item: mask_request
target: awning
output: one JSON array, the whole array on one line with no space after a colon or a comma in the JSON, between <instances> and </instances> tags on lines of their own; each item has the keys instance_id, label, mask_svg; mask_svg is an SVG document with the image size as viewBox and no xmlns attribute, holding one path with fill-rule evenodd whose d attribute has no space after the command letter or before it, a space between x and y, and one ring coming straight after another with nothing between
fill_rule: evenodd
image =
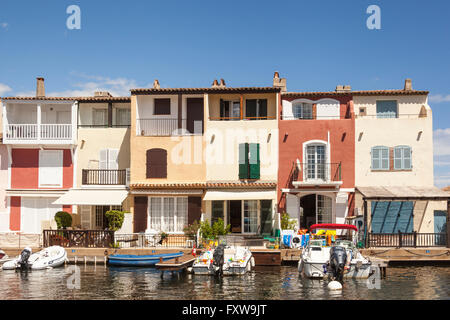
<instances>
[{"instance_id":1,"label":"awning","mask_svg":"<svg viewBox=\"0 0 450 320\"><path fill-rule=\"evenodd\" d=\"M276 199L277 197L276 191L269 190L271 191L207 191L203 199L204 201L217 200L269 200Z\"/></svg>"},{"instance_id":2,"label":"awning","mask_svg":"<svg viewBox=\"0 0 450 320\"><path fill-rule=\"evenodd\" d=\"M447 192L435 187L391 186L370 186L366 187L356 187L357 191L361 193L366 200L389 199L394 200L398 199L403 200L450 200L450 192Z\"/></svg>"},{"instance_id":3,"label":"awning","mask_svg":"<svg viewBox=\"0 0 450 320\"><path fill-rule=\"evenodd\" d=\"M59 205L121 205L128 195L128 190L88 190L74 189L69 191L58 199L52 204Z\"/></svg>"}]
</instances>

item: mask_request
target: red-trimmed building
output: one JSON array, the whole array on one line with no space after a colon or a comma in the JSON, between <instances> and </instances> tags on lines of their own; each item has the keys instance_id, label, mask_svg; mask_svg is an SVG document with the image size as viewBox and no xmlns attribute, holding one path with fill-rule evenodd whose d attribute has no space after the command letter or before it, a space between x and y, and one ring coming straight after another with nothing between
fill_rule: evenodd
<instances>
[{"instance_id":1,"label":"red-trimmed building","mask_svg":"<svg viewBox=\"0 0 450 320\"><path fill-rule=\"evenodd\" d=\"M297 219L300 228L307 228L316 223L344 223L347 216L352 216L354 208L355 176L355 121L351 91L349 87L338 86L334 92L282 92L282 106L279 121L279 161L278 184L278 209L280 213L287 212L292 219Z\"/></svg>"},{"instance_id":2,"label":"red-trimmed building","mask_svg":"<svg viewBox=\"0 0 450 320\"><path fill-rule=\"evenodd\" d=\"M29 234L41 234L43 229L55 227L54 214L62 210L72 213L72 207L52 204L69 189L74 187L74 169L77 135L77 102L70 98L61 98L45 97L44 78L37 78L37 97L16 97L2 98L3 124L3 142L7 149L8 177L6 192L6 201L9 212L9 230L1 231L14 231Z\"/></svg>"}]
</instances>

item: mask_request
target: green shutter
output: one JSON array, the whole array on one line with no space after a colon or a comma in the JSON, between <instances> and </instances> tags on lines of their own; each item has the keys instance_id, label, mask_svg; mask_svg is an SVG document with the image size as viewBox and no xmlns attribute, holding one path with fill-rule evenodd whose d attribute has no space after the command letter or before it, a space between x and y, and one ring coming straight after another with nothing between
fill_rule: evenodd
<instances>
[{"instance_id":1,"label":"green shutter","mask_svg":"<svg viewBox=\"0 0 450 320\"><path fill-rule=\"evenodd\" d=\"M260 145L258 144L253 143L249 144L249 154L250 174L250 179L260 179Z\"/></svg>"},{"instance_id":2,"label":"green shutter","mask_svg":"<svg viewBox=\"0 0 450 320\"><path fill-rule=\"evenodd\" d=\"M247 143L243 143L245 144L239 144L239 179L248 179L249 177L249 165L248 158L249 148L249 144Z\"/></svg>"}]
</instances>

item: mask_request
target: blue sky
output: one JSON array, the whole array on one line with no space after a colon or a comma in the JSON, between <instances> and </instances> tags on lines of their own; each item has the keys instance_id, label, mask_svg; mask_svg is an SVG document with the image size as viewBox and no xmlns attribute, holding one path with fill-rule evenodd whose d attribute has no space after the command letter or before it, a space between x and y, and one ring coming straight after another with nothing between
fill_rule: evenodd
<instances>
[{"instance_id":1,"label":"blue sky","mask_svg":"<svg viewBox=\"0 0 450 320\"><path fill-rule=\"evenodd\" d=\"M402 89L405 78L413 78L413 89L430 90L430 102L434 115L435 145L435 181L439 187L450 183L450 2L446 0L423 1L405 0L291 1L235 0L219 1L160 1L48 0L34 1L2 0L0 4L0 96L34 93L36 76L45 76L47 93L61 95L92 94L95 89L104 89L116 94L126 94L130 87L148 87L157 77L163 87L210 86L213 80L223 78L229 86L269 86L275 69L288 80L288 89L292 91L334 90L337 84L350 84L354 90L384 89ZM366 26L367 6L377 4L381 9L381 30L369 30ZM67 7L73 3L81 7L81 30L67 30Z\"/></svg>"}]
</instances>

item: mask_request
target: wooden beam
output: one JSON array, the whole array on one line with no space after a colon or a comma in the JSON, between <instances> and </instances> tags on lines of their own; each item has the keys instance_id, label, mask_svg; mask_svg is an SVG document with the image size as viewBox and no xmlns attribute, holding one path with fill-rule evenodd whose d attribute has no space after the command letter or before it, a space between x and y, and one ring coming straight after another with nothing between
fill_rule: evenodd
<instances>
[{"instance_id":1,"label":"wooden beam","mask_svg":"<svg viewBox=\"0 0 450 320\"><path fill-rule=\"evenodd\" d=\"M243 120L243 110L244 106L243 101L243 96L241 93L240 98L240 120Z\"/></svg>"},{"instance_id":2,"label":"wooden beam","mask_svg":"<svg viewBox=\"0 0 450 320\"><path fill-rule=\"evenodd\" d=\"M178 129L182 129L182 93L178 94ZM188 110L187 111L188 113Z\"/></svg>"}]
</instances>

